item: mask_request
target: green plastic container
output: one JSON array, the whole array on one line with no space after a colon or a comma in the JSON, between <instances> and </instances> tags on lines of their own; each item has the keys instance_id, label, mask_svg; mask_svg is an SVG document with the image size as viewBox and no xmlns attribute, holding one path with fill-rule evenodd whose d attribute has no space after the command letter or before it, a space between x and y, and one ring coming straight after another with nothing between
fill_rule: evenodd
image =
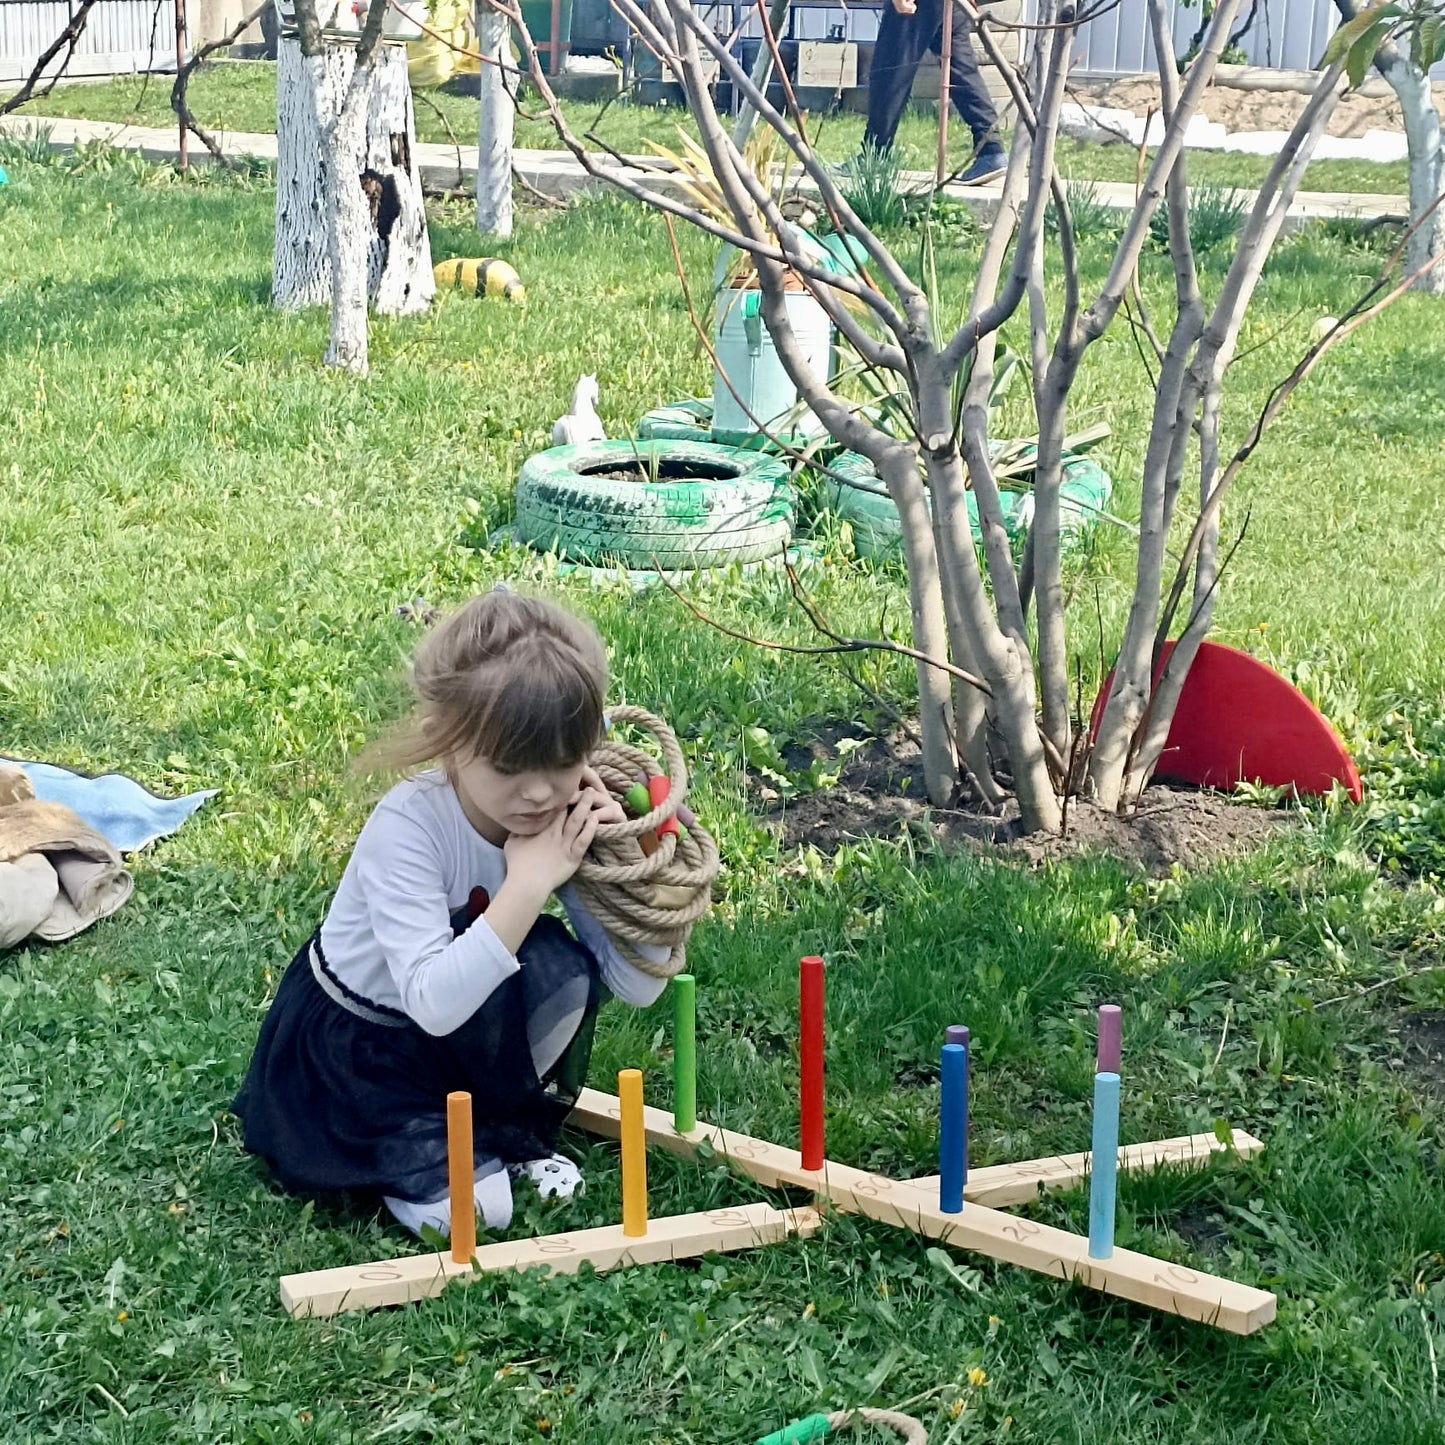
<instances>
[{"instance_id":1,"label":"green plastic container","mask_svg":"<svg viewBox=\"0 0 1445 1445\"><path fill-rule=\"evenodd\" d=\"M559 46L561 53L560 65L551 54L552 32L552 0L520 0L520 11L541 60L544 73L550 77L556 75L565 65L566 58L570 50L573 12L573 0L561 0L560 11ZM521 43L517 40L518 50L521 55Z\"/></svg>"}]
</instances>

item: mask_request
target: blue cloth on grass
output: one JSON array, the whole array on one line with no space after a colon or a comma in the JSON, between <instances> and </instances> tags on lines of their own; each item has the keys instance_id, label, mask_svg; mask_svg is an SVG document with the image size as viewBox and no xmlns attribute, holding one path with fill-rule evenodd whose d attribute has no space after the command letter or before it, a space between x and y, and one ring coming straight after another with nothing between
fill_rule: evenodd
<instances>
[{"instance_id":1,"label":"blue cloth on grass","mask_svg":"<svg viewBox=\"0 0 1445 1445\"><path fill-rule=\"evenodd\" d=\"M64 805L103 835L122 853L136 853L153 841L173 833L218 790L208 790L173 799L159 797L128 776L113 773L91 778L56 765L0 757L0 762L12 762L28 773L39 799Z\"/></svg>"}]
</instances>

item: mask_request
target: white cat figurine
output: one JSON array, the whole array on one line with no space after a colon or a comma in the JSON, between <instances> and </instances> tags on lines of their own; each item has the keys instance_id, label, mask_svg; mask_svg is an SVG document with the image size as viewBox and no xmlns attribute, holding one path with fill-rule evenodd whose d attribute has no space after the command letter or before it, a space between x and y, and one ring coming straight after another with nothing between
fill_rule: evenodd
<instances>
[{"instance_id":1,"label":"white cat figurine","mask_svg":"<svg viewBox=\"0 0 1445 1445\"><path fill-rule=\"evenodd\" d=\"M581 375L574 392L571 411L557 420L553 430L553 445L558 446L605 440L606 434L595 408L599 393L596 374Z\"/></svg>"}]
</instances>

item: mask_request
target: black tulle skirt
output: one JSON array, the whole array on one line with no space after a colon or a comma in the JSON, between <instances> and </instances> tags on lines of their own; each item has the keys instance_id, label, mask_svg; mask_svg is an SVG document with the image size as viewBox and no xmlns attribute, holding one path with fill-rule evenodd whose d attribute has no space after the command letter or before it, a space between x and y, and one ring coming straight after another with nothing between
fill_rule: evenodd
<instances>
[{"instance_id":1,"label":"black tulle skirt","mask_svg":"<svg viewBox=\"0 0 1445 1445\"><path fill-rule=\"evenodd\" d=\"M520 966L465 1024L446 1036L432 1036L400 1013L382 1023L360 1015L335 1000L318 981L311 957L320 940L312 938L290 963L264 1022L248 1076L233 1106L243 1123L245 1147L265 1159L278 1183L292 1192L374 1191L417 1202L439 1198L447 1189L446 1095L460 1089L472 1094L475 1155L519 1162L553 1153L560 1128L584 1085L602 988L596 960L558 920L540 917L518 954ZM577 1031L543 1078L537 1075L529 1042L528 1019L562 992L575 996L585 981L587 1006Z\"/></svg>"}]
</instances>

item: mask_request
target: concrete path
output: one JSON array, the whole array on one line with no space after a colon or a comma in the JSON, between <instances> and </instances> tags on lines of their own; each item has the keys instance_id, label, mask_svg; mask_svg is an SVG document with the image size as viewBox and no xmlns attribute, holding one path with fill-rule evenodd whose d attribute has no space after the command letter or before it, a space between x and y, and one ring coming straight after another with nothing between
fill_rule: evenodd
<instances>
[{"instance_id":1,"label":"concrete path","mask_svg":"<svg viewBox=\"0 0 1445 1445\"><path fill-rule=\"evenodd\" d=\"M111 123L14 115L0 118L0 133L25 133L37 126L49 129L52 148L70 150L80 143L101 141L160 163L174 162L177 154L176 129L145 128ZM1289 229L1318 219L1408 217L1407 198L1371 193L1301 192L1290 210ZM570 153L562 150L516 150L514 167L525 182L549 197L564 198L582 191L606 189L605 183L589 175ZM417 148L424 186L430 190L473 191L477 154L476 147L422 143ZM274 133L217 133L225 154L239 160L247 157L275 163L278 146ZM666 174L637 165L624 167L605 160L606 170L625 175L652 190L681 198L680 188ZM996 208L1000 188L997 184L972 187L948 186L947 194L974 207L986 221ZM1094 187L1100 200L1118 211L1128 211L1134 204L1134 186L1100 181ZM931 184L931 176L921 172L905 173L905 184L921 190ZM192 137L189 154L200 163L210 162L209 153Z\"/></svg>"}]
</instances>

